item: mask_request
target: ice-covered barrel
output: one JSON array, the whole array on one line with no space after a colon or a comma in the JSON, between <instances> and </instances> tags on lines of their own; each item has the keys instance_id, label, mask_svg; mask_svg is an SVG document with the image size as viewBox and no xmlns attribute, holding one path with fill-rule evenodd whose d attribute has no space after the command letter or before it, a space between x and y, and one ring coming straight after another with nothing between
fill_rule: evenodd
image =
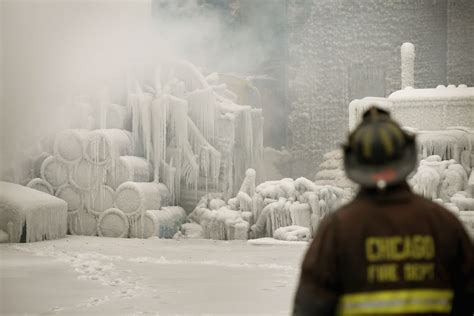
<instances>
[{"instance_id":1,"label":"ice-covered barrel","mask_svg":"<svg viewBox=\"0 0 474 316\"><path fill-rule=\"evenodd\" d=\"M179 230L181 226L186 220L186 213L184 209L178 206L170 206L168 207L164 207L160 210L150 210L149 212L155 216L159 226L158 233L157 235L161 238L172 238Z\"/></svg>"},{"instance_id":2,"label":"ice-covered barrel","mask_svg":"<svg viewBox=\"0 0 474 316\"><path fill-rule=\"evenodd\" d=\"M133 150L133 143L131 133L125 130L113 129L103 129L90 132L85 142L85 147L84 155L87 161L96 165L107 165L114 159L118 158L119 156L130 155Z\"/></svg>"},{"instance_id":3,"label":"ice-covered barrel","mask_svg":"<svg viewBox=\"0 0 474 316\"><path fill-rule=\"evenodd\" d=\"M129 181L122 184L117 188L115 201L118 208L129 215L131 215L143 210L159 209L163 206L169 205L170 197L170 193L165 184L153 182L133 182Z\"/></svg>"},{"instance_id":4,"label":"ice-covered barrel","mask_svg":"<svg viewBox=\"0 0 474 316\"><path fill-rule=\"evenodd\" d=\"M129 221L125 213L120 210L115 208L111 208L103 212L99 217L97 227L99 236L104 237L108 237L125 238L129 236Z\"/></svg>"},{"instance_id":5,"label":"ice-covered barrel","mask_svg":"<svg viewBox=\"0 0 474 316\"><path fill-rule=\"evenodd\" d=\"M74 186L70 184L65 184L60 187L56 190L55 196L65 201L68 205L67 209L68 213L72 213L80 211L82 209L84 200L83 193L79 189Z\"/></svg>"},{"instance_id":6,"label":"ice-covered barrel","mask_svg":"<svg viewBox=\"0 0 474 316\"><path fill-rule=\"evenodd\" d=\"M43 161L41 168L41 178L53 186L53 188L57 188L62 185L67 183L68 179L68 169L66 165L58 160L54 156L50 156Z\"/></svg>"},{"instance_id":7,"label":"ice-covered barrel","mask_svg":"<svg viewBox=\"0 0 474 316\"><path fill-rule=\"evenodd\" d=\"M114 207L115 192L112 188L106 185L99 185L99 186L88 192L85 197L85 206L88 211L94 215L98 216L106 210Z\"/></svg>"},{"instance_id":8,"label":"ice-covered barrel","mask_svg":"<svg viewBox=\"0 0 474 316\"><path fill-rule=\"evenodd\" d=\"M72 184L81 190L89 190L97 188L101 184L105 182L106 170L104 166L98 165L93 164L86 160L82 159L76 164L70 168L70 173L69 180L71 184Z\"/></svg>"},{"instance_id":9,"label":"ice-covered barrel","mask_svg":"<svg viewBox=\"0 0 474 316\"><path fill-rule=\"evenodd\" d=\"M82 129L68 129L60 132L56 135L54 145L54 155L61 161L65 163L75 163L83 158L83 153L84 141L90 131Z\"/></svg>"},{"instance_id":10,"label":"ice-covered barrel","mask_svg":"<svg viewBox=\"0 0 474 316\"><path fill-rule=\"evenodd\" d=\"M33 176L36 178L40 178L41 176L41 167L45 159L51 156L51 155L45 152L43 152L37 156L33 158Z\"/></svg>"},{"instance_id":11,"label":"ice-covered barrel","mask_svg":"<svg viewBox=\"0 0 474 316\"><path fill-rule=\"evenodd\" d=\"M120 156L117 160L113 169L108 170L107 175L107 179L106 184L115 189L120 185L125 182L129 181L138 182L148 182L152 180L153 172L153 166L145 158L133 156Z\"/></svg>"},{"instance_id":12,"label":"ice-covered barrel","mask_svg":"<svg viewBox=\"0 0 474 316\"><path fill-rule=\"evenodd\" d=\"M68 224L69 230L72 235L97 236L97 218L92 213L81 211L75 214L69 214L68 219Z\"/></svg>"},{"instance_id":13,"label":"ice-covered barrel","mask_svg":"<svg viewBox=\"0 0 474 316\"><path fill-rule=\"evenodd\" d=\"M54 195L54 190L50 184L44 180L40 178L35 178L30 181L29 182L26 186L33 189L52 195Z\"/></svg>"},{"instance_id":14,"label":"ice-covered barrel","mask_svg":"<svg viewBox=\"0 0 474 316\"><path fill-rule=\"evenodd\" d=\"M144 219L142 223L142 214L138 215L137 217L132 219L130 225L130 238L149 238L153 236L159 236L159 228L158 219L156 215L155 215L153 211L147 210L149 211L144 212Z\"/></svg>"}]
</instances>

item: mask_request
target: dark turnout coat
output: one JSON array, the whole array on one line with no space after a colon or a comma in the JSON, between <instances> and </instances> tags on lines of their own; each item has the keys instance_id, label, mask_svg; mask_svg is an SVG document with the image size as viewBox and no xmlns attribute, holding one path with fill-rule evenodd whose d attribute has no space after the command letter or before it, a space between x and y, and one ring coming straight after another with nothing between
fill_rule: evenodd
<instances>
[{"instance_id":1,"label":"dark turnout coat","mask_svg":"<svg viewBox=\"0 0 474 316\"><path fill-rule=\"evenodd\" d=\"M295 299L293 315L408 315L413 314L474 315L474 246L462 225L454 215L439 205L412 193L407 184L379 192L363 189L353 201L323 220L311 245L304 259L300 280Z\"/></svg>"}]
</instances>

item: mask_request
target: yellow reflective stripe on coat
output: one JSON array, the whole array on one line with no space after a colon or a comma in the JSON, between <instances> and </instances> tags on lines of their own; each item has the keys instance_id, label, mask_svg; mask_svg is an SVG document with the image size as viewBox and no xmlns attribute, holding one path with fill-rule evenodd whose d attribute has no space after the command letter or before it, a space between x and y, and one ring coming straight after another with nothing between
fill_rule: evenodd
<instances>
[{"instance_id":1,"label":"yellow reflective stripe on coat","mask_svg":"<svg viewBox=\"0 0 474 316\"><path fill-rule=\"evenodd\" d=\"M424 313L434 312L443 313L449 313L451 310L451 301L453 297L453 291L440 289L408 289L406 290L394 290L367 292L348 294L342 296L339 303L338 310L340 315L362 315L385 314Z\"/></svg>"}]
</instances>

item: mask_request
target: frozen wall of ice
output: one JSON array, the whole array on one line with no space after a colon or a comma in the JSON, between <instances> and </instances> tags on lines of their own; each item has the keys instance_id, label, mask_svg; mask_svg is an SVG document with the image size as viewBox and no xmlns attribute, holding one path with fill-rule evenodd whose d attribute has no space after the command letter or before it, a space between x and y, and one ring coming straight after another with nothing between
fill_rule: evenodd
<instances>
[{"instance_id":1,"label":"frozen wall of ice","mask_svg":"<svg viewBox=\"0 0 474 316\"><path fill-rule=\"evenodd\" d=\"M446 84L447 22L447 1L421 0L417 1L405 0L398 1L358 0L341 1L327 0L310 1L304 0L290 0L288 4L289 30L289 51L288 88L290 107L289 127L290 139L290 148L295 159L291 176L297 177L314 171L324 153L338 146L346 137L348 116L347 106L351 100L369 96L387 96L400 88L400 45L405 42L412 42L416 48L415 75L415 87L435 87L439 84ZM463 54L470 54L469 50L463 50Z\"/></svg>"},{"instance_id":2,"label":"frozen wall of ice","mask_svg":"<svg viewBox=\"0 0 474 316\"><path fill-rule=\"evenodd\" d=\"M469 86L474 86L474 1L470 0L450 0L448 3L448 27L447 31L448 36L447 67L447 72L448 84L465 84Z\"/></svg>"}]
</instances>

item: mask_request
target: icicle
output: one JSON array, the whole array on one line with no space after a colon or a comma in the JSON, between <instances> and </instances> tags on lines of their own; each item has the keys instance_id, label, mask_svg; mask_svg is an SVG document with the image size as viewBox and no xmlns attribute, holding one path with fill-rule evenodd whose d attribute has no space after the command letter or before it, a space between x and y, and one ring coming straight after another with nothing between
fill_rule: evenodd
<instances>
[{"instance_id":1,"label":"icicle","mask_svg":"<svg viewBox=\"0 0 474 316\"><path fill-rule=\"evenodd\" d=\"M253 158L252 156L253 163L253 168L257 171L257 175L259 175L258 182L262 182L263 168L263 125L264 121L261 109L251 109L252 131L253 140L252 138Z\"/></svg>"},{"instance_id":2,"label":"icicle","mask_svg":"<svg viewBox=\"0 0 474 316\"><path fill-rule=\"evenodd\" d=\"M143 144L145 157L148 161L152 162L152 149L151 132L152 134L151 127L151 116L150 110L152 99L151 95L148 94L139 96L139 110L140 114L142 142Z\"/></svg>"},{"instance_id":3,"label":"icicle","mask_svg":"<svg viewBox=\"0 0 474 316\"><path fill-rule=\"evenodd\" d=\"M206 177L206 182L209 175L212 179L213 185L217 190L218 185L221 163L221 153L212 146L204 137L200 132L192 120L188 118L189 136L189 140L192 148L194 152L198 152L200 157L200 170L202 170ZM205 155L205 157L201 157L201 155Z\"/></svg>"},{"instance_id":4,"label":"icicle","mask_svg":"<svg viewBox=\"0 0 474 316\"><path fill-rule=\"evenodd\" d=\"M187 99L189 103L189 115L195 124L206 140L208 140L212 145L214 142L215 133L216 111L216 102L212 88L201 90L196 90L188 94Z\"/></svg>"},{"instance_id":5,"label":"icicle","mask_svg":"<svg viewBox=\"0 0 474 316\"><path fill-rule=\"evenodd\" d=\"M163 96L163 98L153 101L151 112L152 116L152 123L153 133L152 137L153 147L153 164L155 168L154 171L154 181L159 183L160 179L160 170L161 162L166 160L166 148L167 150L166 141L167 137L166 132L168 110L169 102L169 98Z\"/></svg>"},{"instance_id":6,"label":"icicle","mask_svg":"<svg viewBox=\"0 0 474 316\"><path fill-rule=\"evenodd\" d=\"M170 138L171 136L172 146L173 146L179 149L182 149L188 137L188 103L184 100L173 96L169 96L170 125L171 133Z\"/></svg>"}]
</instances>

